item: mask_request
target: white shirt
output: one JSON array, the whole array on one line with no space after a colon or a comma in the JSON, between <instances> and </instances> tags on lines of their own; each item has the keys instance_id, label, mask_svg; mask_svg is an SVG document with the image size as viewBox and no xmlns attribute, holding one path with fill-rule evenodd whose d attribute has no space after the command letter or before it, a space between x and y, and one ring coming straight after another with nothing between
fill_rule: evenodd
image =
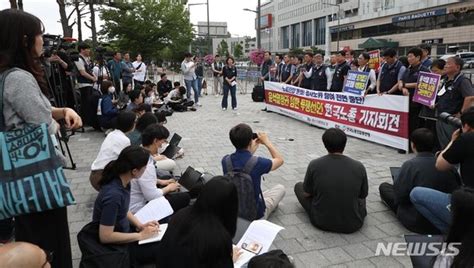
<instances>
[{"instance_id":1,"label":"white shirt","mask_svg":"<svg viewBox=\"0 0 474 268\"><path fill-rule=\"evenodd\" d=\"M369 84L368 91L371 91L375 89L376 85L376 75L374 70L372 69L370 69L369 74L370 86ZM364 70L367 65L362 66L358 67L358 71L363 72L364 72Z\"/></svg>"},{"instance_id":2,"label":"white shirt","mask_svg":"<svg viewBox=\"0 0 474 268\"><path fill-rule=\"evenodd\" d=\"M157 187L157 180L156 169L154 164L154 160L150 157L145 170L141 177L137 179L133 179L131 182L130 203L129 210L134 214L139 210L145 206L147 202L163 196L163 191Z\"/></svg>"},{"instance_id":3,"label":"white shirt","mask_svg":"<svg viewBox=\"0 0 474 268\"><path fill-rule=\"evenodd\" d=\"M120 130L115 130L110 133L106 137L101 146L98 154L91 166L92 171L104 169L107 164L112 161L117 159L122 150L127 147L131 145L129 138Z\"/></svg>"},{"instance_id":4,"label":"white shirt","mask_svg":"<svg viewBox=\"0 0 474 268\"><path fill-rule=\"evenodd\" d=\"M170 101L173 102L172 99L176 98L180 96L179 89L176 89L176 88L169 92L169 93L164 99L164 103L169 103Z\"/></svg>"},{"instance_id":5,"label":"white shirt","mask_svg":"<svg viewBox=\"0 0 474 268\"><path fill-rule=\"evenodd\" d=\"M325 74L327 79L327 89L328 91L331 87L332 83L332 78L333 74L330 69L329 66L326 66L325 70ZM322 64L320 65L315 65L308 71L303 71L304 76L309 79L312 75L313 71L313 69L317 70L318 67L322 66Z\"/></svg>"},{"instance_id":6,"label":"white shirt","mask_svg":"<svg viewBox=\"0 0 474 268\"><path fill-rule=\"evenodd\" d=\"M109 80L109 73L107 68L105 67L107 66L102 66L101 70L102 69L100 74L103 76L103 80ZM94 66L93 70L92 70L94 75L97 77L99 77L99 70L100 70L99 66ZM98 90L99 88L99 86L97 82L95 82L93 86L94 89Z\"/></svg>"},{"instance_id":7,"label":"white shirt","mask_svg":"<svg viewBox=\"0 0 474 268\"><path fill-rule=\"evenodd\" d=\"M146 65L144 62L140 62L136 61L132 63L133 66L136 70L133 75L133 79L138 80L136 81L144 82L145 80L146 69ZM140 68L137 67L140 66Z\"/></svg>"},{"instance_id":8,"label":"white shirt","mask_svg":"<svg viewBox=\"0 0 474 268\"><path fill-rule=\"evenodd\" d=\"M181 65L181 70L183 73L184 80L194 80L196 79L195 68L194 69L195 63L192 61L188 62L185 60L184 60Z\"/></svg>"}]
</instances>

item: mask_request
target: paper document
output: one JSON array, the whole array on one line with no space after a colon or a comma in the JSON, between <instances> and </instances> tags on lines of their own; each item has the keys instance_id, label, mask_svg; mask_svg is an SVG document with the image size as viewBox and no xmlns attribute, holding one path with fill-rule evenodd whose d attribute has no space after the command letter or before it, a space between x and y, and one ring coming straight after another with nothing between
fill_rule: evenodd
<instances>
[{"instance_id":1,"label":"paper document","mask_svg":"<svg viewBox=\"0 0 474 268\"><path fill-rule=\"evenodd\" d=\"M243 253L238 260L233 266L236 268L240 267L248 262L252 257L268 252L269 249L279 231L285 228L265 220L257 220L252 222L237 245Z\"/></svg>"},{"instance_id":2,"label":"paper document","mask_svg":"<svg viewBox=\"0 0 474 268\"><path fill-rule=\"evenodd\" d=\"M164 218L173 214L173 210L168 200L164 197L160 197L149 202L141 209L140 209L135 215L142 224L152 221L158 221Z\"/></svg>"},{"instance_id":3,"label":"paper document","mask_svg":"<svg viewBox=\"0 0 474 268\"><path fill-rule=\"evenodd\" d=\"M159 227L159 233L155 236L147 239L141 240L137 243L140 245L155 242L161 241L168 227L168 224L161 224Z\"/></svg>"},{"instance_id":4,"label":"paper document","mask_svg":"<svg viewBox=\"0 0 474 268\"><path fill-rule=\"evenodd\" d=\"M231 86L236 86L237 85L236 81L232 81Z\"/></svg>"}]
</instances>

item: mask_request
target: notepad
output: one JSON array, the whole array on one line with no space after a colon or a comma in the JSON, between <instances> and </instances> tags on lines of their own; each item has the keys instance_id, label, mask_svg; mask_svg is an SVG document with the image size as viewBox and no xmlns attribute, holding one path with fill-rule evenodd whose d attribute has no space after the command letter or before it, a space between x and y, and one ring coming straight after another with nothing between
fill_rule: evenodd
<instances>
[{"instance_id":1,"label":"notepad","mask_svg":"<svg viewBox=\"0 0 474 268\"><path fill-rule=\"evenodd\" d=\"M143 224L152 221L158 221L173 214L173 210L168 200L164 197L160 197L149 202L134 215Z\"/></svg>"},{"instance_id":2,"label":"notepad","mask_svg":"<svg viewBox=\"0 0 474 268\"><path fill-rule=\"evenodd\" d=\"M168 227L168 224L161 224L159 227L159 233L156 235L152 237L147 239L141 240L137 243L140 245L155 242L161 241Z\"/></svg>"}]
</instances>

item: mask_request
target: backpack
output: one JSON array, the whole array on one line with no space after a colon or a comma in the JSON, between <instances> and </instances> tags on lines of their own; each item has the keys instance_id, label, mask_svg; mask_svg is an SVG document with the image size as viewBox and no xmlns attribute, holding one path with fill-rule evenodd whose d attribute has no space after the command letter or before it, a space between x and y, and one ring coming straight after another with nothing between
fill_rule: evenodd
<instances>
[{"instance_id":1,"label":"backpack","mask_svg":"<svg viewBox=\"0 0 474 268\"><path fill-rule=\"evenodd\" d=\"M232 164L232 161L230 155L227 155L224 160L227 168L226 176L230 179L237 188L239 204L239 217L252 221L257 218L257 202L256 195L252 178L250 174L253 169L257 163L259 157L252 156L247 162L241 170L235 169ZM261 191L259 194L262 195Z\"/></svg>"}]
</instances>

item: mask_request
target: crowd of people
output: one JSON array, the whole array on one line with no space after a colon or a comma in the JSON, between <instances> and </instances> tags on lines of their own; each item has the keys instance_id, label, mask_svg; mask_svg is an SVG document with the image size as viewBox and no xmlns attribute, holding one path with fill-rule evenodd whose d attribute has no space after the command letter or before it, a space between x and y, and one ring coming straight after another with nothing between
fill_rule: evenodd
<instances>
[{"instance_id":1,"label":"crowd of people","mask_svg":"<svg viewBox=\"0 0 474 268\"><path fill-rule=\"evenodd\" d=\"M238 217L251 221L268 218L285 196L285 186L278 184L267 190L262 190L262 176L280 168L284 163L283 156L265 132L255 132L249 125L241 123L229 130L229 138L236 151L221 158L222 175L216 176L193 189L185 189L180 185L176 162L183 156L183 149L171 158L163 154L169 144L170 131L165 127L168 106L174 111L196 110L200 105L203 73L201 61L187 52L181 66L185 87L178 82L172 83L164 73L156 85L146 79L146 66L139 54L132 63L128 53L115 52L112 60L94 65L90 59L90 47L84 43L79 44L79 59L75 63L78 72L77 83L81 96L80 117L72 108L58 108L50 105L49 92L40 61L43 51L42 22L33 15L17 10L0 10L0 85L2 96L2 131L17 129L29 124L47 124L49 134L55 135L58 129L57 120L63 120L67 129L78 129L83 123L108 132L90 169L90 184L98 193L93 209L92 220L78 233L78 241L82 254L81 263L82 267L137 267L143 264L154 264L159 267L233 267L243 252L232 244ZM474 228L472 224L474 192L474 109L470 103L474 93L471 83L462 73L462 61L458 58L431 61L427 47L409 49L406 65L398 59L394 49L383 51L384 62L379 71L368 68L369 55L362 52L356 60L353 53L342 51L331 57L331 66L325 66L321 54L300 56L276 55L274 64L270 52L266 52L260 79L264 81L277 81L315 90L341 92L350 68L370 73L367 93L413 95L420 70L440 73L443 77L436 105L430 108L434 114L445 112L460 117L460 127L440 120L433 124L419 117L423 108L410 101L410 146L416 156L402 165L392 184L384 183L379 187L381 199L409 231L424 234L446 234L446 242L458 242L459 255L438 255L433 266L447 263L451 267L470 267L474 265ZM314 226L322 230L340 233L353 233L362 227L367 214L366 203L369 187L366 169L361 162L344 155L347 137L341 129L329 128L321 137L328 154L310 162L304 180L294 186L295 195ZM72 267L71 246L66 206L55 209L20 215L0 221L0 234L14 231L14 241L0 247L0 262L10 267ZM222 110L227 110L229 91L232 109L237 109L236 90L236 69L234 59L229 56L223 64L218 56L212 66L216 94L223 93ZM173 209L173 214L159 221L141 222L134 214L148 203L164 197ZM256 257L250 261L248 267L293 267L286 255L278 251L264 258ZM160 242L141 244L137 242L156 236L164 222L169 226ZM261 145L268 150L270 158L255 156Z\"/></svg>"}]
</instances>

